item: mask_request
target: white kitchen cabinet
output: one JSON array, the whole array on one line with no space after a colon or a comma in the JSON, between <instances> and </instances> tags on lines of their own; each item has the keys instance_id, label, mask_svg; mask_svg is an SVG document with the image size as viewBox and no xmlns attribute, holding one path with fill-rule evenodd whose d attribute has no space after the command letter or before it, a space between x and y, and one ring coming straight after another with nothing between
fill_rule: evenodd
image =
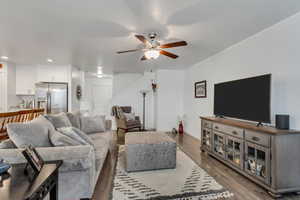
<instances>
[{"instance_id":1,"label":"white kitchen cabinet","mask_svg":"<svg viewBox=\"0 0 300 200\"><path fill-rule=\"evenodd\" d=\"M70 80L70 66L57 66L49 65L43 66L39 65L37 68L37 82L69 82Z\"/></svg>"},{"instance_id":2,"label":"white kitchen cabinet","mask_svg":"<svg viewBox=\"0 0 300 200\"><path fill-rule=\"evenodd\" d=\"M70 80L70 66L64 66L44 65L34 65L30 66L17 66L16 71L16 94L19 95L34 95L35 91L35 84L39 82L69 82Z\"/></svg>"},{"instance_id":3,"label":"white kitchen cabinet","mask_svg":"<svg viewBox=\"0 0 300 200\"><path fill-rule=\"evenodd\" d=\"M37 81L37 67L35 66L17 66L16 69L16 94L19 95L34 95L35 85L35 84Z\"/></svg>"}]
</instances>

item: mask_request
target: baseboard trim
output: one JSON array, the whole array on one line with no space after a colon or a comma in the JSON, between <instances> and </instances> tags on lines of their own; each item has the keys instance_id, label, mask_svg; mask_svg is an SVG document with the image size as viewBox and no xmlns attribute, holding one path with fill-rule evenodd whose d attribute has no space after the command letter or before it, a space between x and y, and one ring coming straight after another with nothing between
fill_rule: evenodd
<instances>
[{"instance_id":1,"label":"baseboard trim","mask_svg":"<svg viewBox=\"0 0 300 200\"><path fill-rule=\"evenodd\" d=\"M200 141L200 139L195 137L195 136L192 135L186 132L183 133L185 134L199 141Z\"/></svg>"}]
</instances>

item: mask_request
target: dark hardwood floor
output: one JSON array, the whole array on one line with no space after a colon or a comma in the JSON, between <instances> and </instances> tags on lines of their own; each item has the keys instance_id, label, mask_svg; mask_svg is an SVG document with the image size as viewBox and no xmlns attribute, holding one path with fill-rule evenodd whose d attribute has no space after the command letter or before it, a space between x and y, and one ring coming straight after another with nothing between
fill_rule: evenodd
<instances>
[{"instance_id":1,"label":"dark hardwood floor","mask_svg":"<svg viewBox=\"0 0 300 200\"><path fill-rule=\"evenodd\" d=\"M232 200L272 200L273 198L268 194L266 190L257 185L238 173L234 171L217 160L209 156L205 153L201 153L200 148L200 141L197 139L189 135L177 136L173 136L171 133L170 136L177 140L179 147L188 155L200 166L205 170L212 176L222 185L234 193L234 197L232 197ZM108 154L106 161L102 170L93 196L93 200L108 200L111 194L111 188L114 175L114 171L117 158L117 144L124 144L124 140L118 139L115 135L114 140L114 147L112 152ZM285 195L279 200L300 200L300 195L292 194Z\"/></svg>"}]
</instances>

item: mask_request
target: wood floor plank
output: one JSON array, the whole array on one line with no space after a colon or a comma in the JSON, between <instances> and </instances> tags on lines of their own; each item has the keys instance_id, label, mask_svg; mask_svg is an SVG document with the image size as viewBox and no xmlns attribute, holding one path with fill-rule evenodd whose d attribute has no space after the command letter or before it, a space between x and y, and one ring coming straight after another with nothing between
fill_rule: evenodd
<instances>
[{"instance_id":1,"label":"wood floor plank","mask_svg":"<svg viewBox=\"0 0 300 200\"><path fill-rule=\"evenodd\" d=\"M235 171L205 153L200 152L200 141L197 139L187 134L178 136L176 135L168 134L174 138L181 149L189 156L201 167L209 174L216 179L216 181L234 193L234 197L230 198L233 200L272 200L273 198L264 189ZM114 174L114 170L116 165L118 148L117 144L124 144L124 139L119 139L114 135L113 143L114 145L113 150L107 157L95 188L95 190L92 200L108 200L111 194L112 189L112 185ZM300 200L300 196L295 194L291 194L285 195L279 200Z\"/></svg>"}]
</instances>

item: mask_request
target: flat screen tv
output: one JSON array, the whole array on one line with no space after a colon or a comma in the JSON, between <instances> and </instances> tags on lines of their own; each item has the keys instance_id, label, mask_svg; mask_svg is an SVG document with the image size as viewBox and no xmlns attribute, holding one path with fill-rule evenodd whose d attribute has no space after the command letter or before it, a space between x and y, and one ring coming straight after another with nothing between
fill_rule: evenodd
<instances>
[{"instance_id":1,"label":"flat screen tv","mask_svg":"<svg viewBox=\"0 0 300 200\"><path fill-rule=\"evenodd\" d=\"M270 123L270 110L271 104L270 100L271 96L271 74L254 77L238 80L215 84L214 89L214 115L219 116L229 117L247 120L259 122Z\"/></svg>"}]
</instances>

